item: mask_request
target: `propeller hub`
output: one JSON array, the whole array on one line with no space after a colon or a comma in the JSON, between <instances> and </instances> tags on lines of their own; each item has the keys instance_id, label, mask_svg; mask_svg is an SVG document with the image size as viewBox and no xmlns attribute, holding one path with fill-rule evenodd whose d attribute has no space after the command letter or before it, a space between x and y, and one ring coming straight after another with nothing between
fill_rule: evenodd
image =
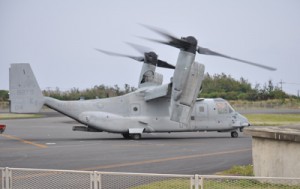
<instances>
[{"instance_id":1,"label":"propeller hub","mask_svg":"<svg viewBox=\"0 0 300 189\"><path fill-rule=\"evenodd\" d=\"M197 42L196 38L192 36L187 36L189 37L182 37L182 39L187 41L188 42L192 45L193 45L197 46Z\"/></svg>"},{"instance_id":2,"label":"propeller hub","mask_svg":"<svg viewBox=\"0 0 300 189\"><path fill-rule=\"evenodd\" d=\"M197 42L196 38L192 36L187 36L189 37L183 37L180 39L186 42L187 42L188 45L183 45L183 49L188 52L194 53L195 55L197 48Z\"/></svg>"},{"instance_id":3,"label":"propeller hub","mask_svg":"<svg viewBox=\"0 0 300 189\"><path fill-rule=\"evenodd\" d=\"M144 54L145 58L145 60L143 60L147 63L150 63L154 65L156 65L158 61L158 57L156 53L154 52L149 52Z\"/></svg>"}]
</instances>

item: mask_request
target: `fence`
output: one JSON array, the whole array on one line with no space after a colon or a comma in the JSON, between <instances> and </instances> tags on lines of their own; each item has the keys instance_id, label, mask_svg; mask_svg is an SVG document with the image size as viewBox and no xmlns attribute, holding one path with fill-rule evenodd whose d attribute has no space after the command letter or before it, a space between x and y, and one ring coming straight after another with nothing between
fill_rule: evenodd
<instances>
[{"instance_id":1,"label":"fence","mask_svg":"<svg viewBox=\"0 0 300 189\"><path fill-rule=\"evenodd\" d=\"M52 170L38 169L5 168L4 168L0 168L0 189L45 189L74 189L78 188L83 189L116 189L120 188L125 189L176 189L207 189L232 188L236 189L249 188L258 189L256 188L280 189L284 188L293 189L300 189L300 178L281 178L259 177L246 177L224 176L218 176L212 175L208 176L202 175L185 175L155 174L133 173L122 173L87 171Z\"/></svg>"}]
</instances>

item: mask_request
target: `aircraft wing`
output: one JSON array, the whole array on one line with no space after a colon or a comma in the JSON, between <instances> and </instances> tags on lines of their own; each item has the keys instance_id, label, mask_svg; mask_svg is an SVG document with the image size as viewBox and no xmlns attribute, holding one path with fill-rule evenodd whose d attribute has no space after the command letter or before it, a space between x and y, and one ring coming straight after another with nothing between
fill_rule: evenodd
<instances>
[{"instance_id":1,"label":"aircraft wing","mask_svg":"<svg viewBox=\"0 0 300 189\"><path fill-rule=\"evenodd\" d=\"M162 85L153 87L150 87L143 91L145 95L144 97L145 101L148 101L156 99L161 97L168 96L170 95L171 89L171 84L166 84Z\"/></svg>"}]
</instances>

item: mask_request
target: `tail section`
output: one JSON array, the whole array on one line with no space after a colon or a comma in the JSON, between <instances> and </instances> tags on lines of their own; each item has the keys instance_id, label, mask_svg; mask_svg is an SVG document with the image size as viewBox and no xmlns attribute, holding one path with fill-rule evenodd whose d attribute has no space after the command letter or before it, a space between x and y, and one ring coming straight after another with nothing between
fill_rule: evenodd
<instances>
[{"instance_id":1,"label":"tail section","mask_svg":"<svg viewBox=\"0 0 300 189\"><path fill-rule=\"evenodd\" d=\"M44 103L44 98L39 86L34 75L30 66L30 64L26 63L21 63L19 64L11 64L9 71L9 89L10 107L10 111L16 113L35 113L39 112L42 107Z\"/></svg>"}]
</instances>

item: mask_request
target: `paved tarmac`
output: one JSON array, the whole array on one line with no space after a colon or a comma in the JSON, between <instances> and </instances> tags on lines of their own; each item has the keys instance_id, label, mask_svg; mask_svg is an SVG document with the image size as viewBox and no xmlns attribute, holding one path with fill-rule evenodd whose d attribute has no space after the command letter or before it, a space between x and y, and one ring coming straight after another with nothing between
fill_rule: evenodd
<instances>
[{"instance_id":1,"label":"paved tarmac","mask_svg":"<svg viewBox=\"0 0 300 189\"><path fill-rule=\"evenodd\" d=\"M153 173L182 174L212 174L229 168L235 165L246 165L252 163L251 146L251 138L240 133L240 138L231 138L229 133L220 133L214 132L210 133L196 132L198 133L144 134L142 140L124 140L120 134L76 132L72 131L72 126L79 124L64 116L51 116L46 118L30 119L2 120L0 122L7 125L6 133L0 134L0 167L31 168L54 169L81 170L92 170L114 172L130 172Z\"/></svg>"}]
</instances>

